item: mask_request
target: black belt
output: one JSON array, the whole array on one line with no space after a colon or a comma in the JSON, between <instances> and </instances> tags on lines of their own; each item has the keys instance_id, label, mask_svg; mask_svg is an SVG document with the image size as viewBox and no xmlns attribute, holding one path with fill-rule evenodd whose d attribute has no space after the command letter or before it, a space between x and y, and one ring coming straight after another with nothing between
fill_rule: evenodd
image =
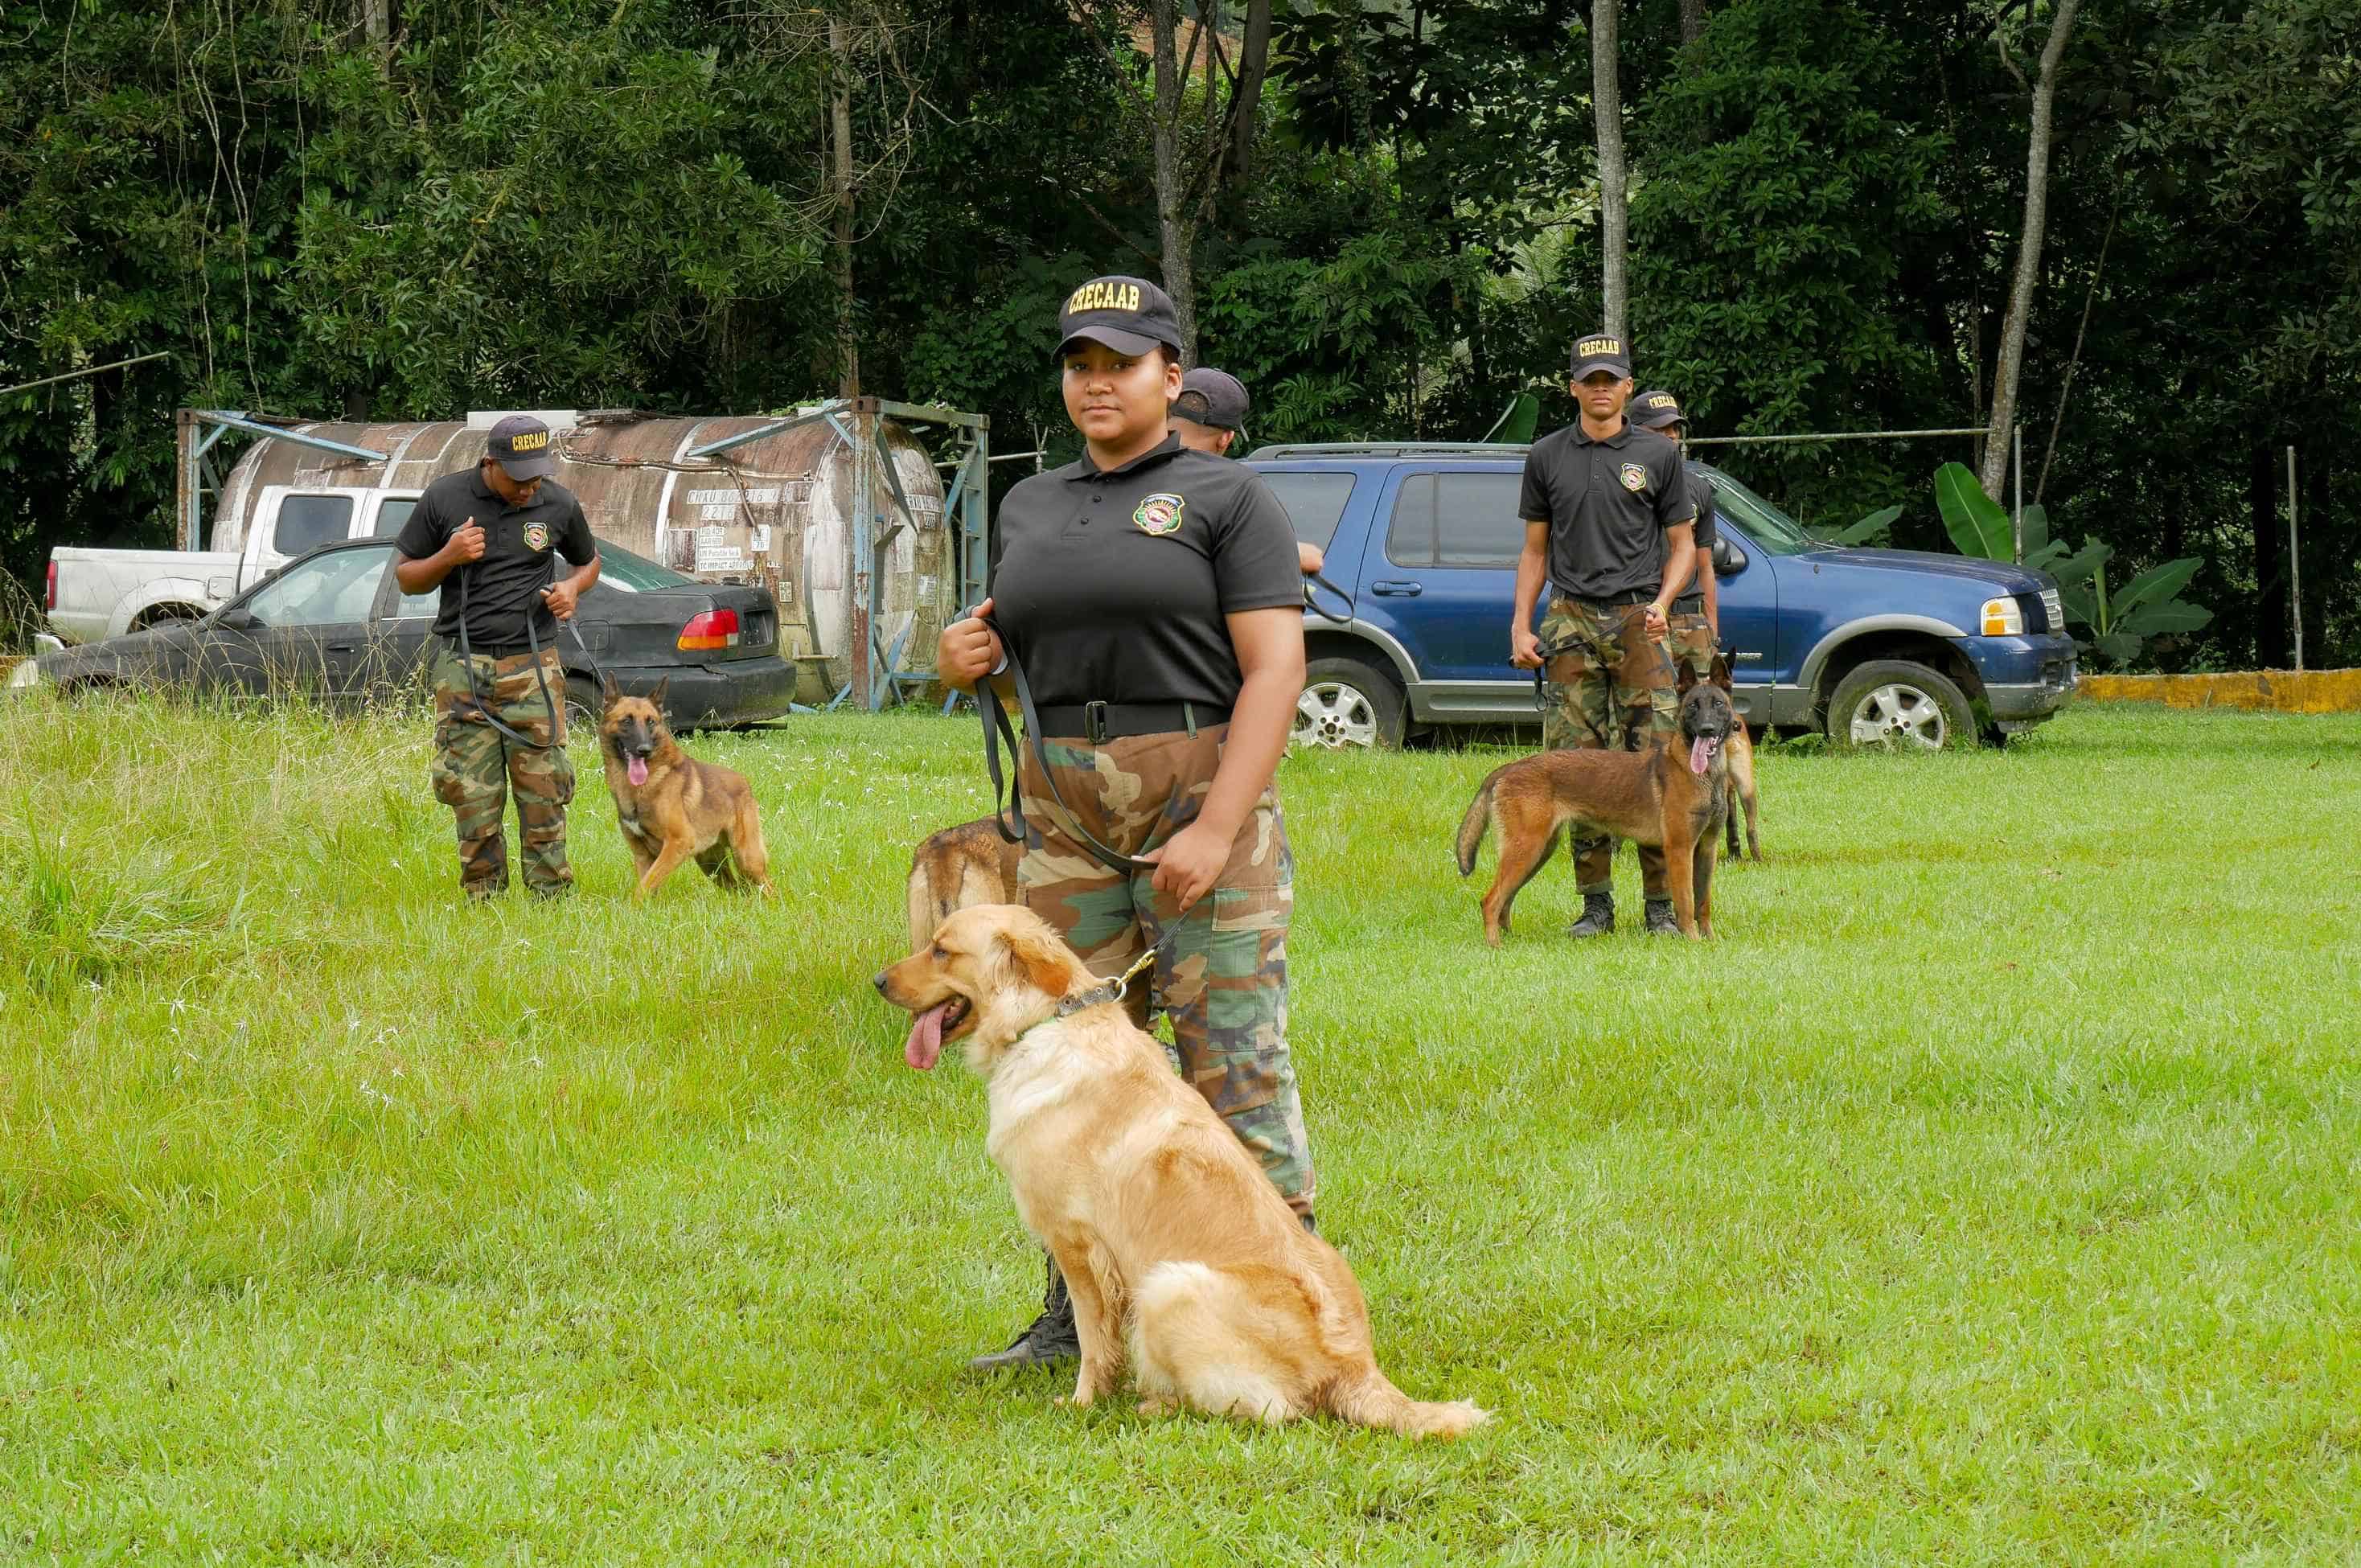
<instances>
[{"instance_id":1,"label":"black belt","mask_svg":"<svg viewBox=\"0 0 2361 1568\"><path fill-rule=\"evenodd\" d=\"M1230 707L1183 702L1147 703L1114 703L1099 701L1078 705L1044 705L1036 709L1039 729L1036 732L1043 738L1082 736L1095 745L1113 739L1184 731L1229 722Z\"/></svg>"},{"instance_id":2,"label":"black belt","mask_svg":"<svg viewBox=\"0 0 2361 1568\"><path fill-rule=\"evenodd\" d=\"M1703 614L1703 598L1701 593L1694 594L1686 594L1673 601L1671 608L1673 611L1685 614Z\"/></svg>"},{"instance_id":3,"label":"black belt","mask_svg":"<svg viewBox=\"0 0 2361 1568\"><path fill-rule=\"evenodd\" d=\"M500 660L528 654L537 656L545 650L533 643L519 643L515 644L474 648L473 655ZM554 644L546 652L555 652Z\"/></svg>"},{"instance_id":4,"label":"black belt","mask_svg":"<svg viewBox=\"0 0 2361 1568\"><path fill-rule=\"evenodd\" d=\"M1639 605L1650 602L1655 598L1655 590L1651 588L1637 588L1620 594L1602 597L1585 596L1559 590L1559 597L1593 608L1617 608Z\"/></svg>"}]
</instances>

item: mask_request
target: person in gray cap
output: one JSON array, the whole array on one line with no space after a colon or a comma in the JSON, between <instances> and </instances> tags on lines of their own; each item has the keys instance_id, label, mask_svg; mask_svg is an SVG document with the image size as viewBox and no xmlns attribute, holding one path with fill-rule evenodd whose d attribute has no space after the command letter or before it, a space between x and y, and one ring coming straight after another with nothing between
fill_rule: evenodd
<instances>
[{"instance_id":1,"label":"person in gray cap","mask_svg":"<svg viewBox=\"0 0 2361 1568\"><path fill-rule=\"evenodd\" d=\"M1237 378L1220 369L1200 366L1184 373L1180 393L1171 405L1170 428L1185 448L1227 457L1234 444L1244 438L1244 423L1251 407L1248 392ZM1325 562L1319 548L1299 540L1297 549L1300 570L1306 577L1319 573Z\"/></svg>"},{"instance_id":2,"label":"person in gray cap","mask_svg":"<svg viewBox=\"0 0 2361 1568\"><path fill-rule=\"evenodd\" d=\"M396 540L396 580L407 596L441 590L434 631L442 641L433 666L436 723L430 776L436 796L455 811L463 892L477 900L504 892L509 875L503 829L507 792L515 793L525 884L540 897L566 894L574 882L566 847L566 810L575 782L565 746L563 672L555 645L558 622L570 618L601 571L596 543L577 497L553 478L552 433L540 419L512 414L495 422L477 468L440 477L427 487ZM560 556L575 569L561 575Z\"/></svg>"},{"instance_id":3,"label":"person in gray cap","mask_svg":"<svg viewBox=\"0 0 2361 1568\"><path fill-rule=\"evenodd\" d=\"M1671 441L1683 454L1683 469L1697 514L1693 526L1694 570L1689 586L1669 605L1668 631L1664 642L1676 672L1687 667L1698 681L1710 680L1712 661L1718 646L1718 585L1712 565L1717 535L1712 485L1698 466L1685 457L1686 418L1672 392L1659 389L1640 393L1630 405L1630 417L1636 425Z\"/></svg>"},{"instance_id":4,"label":"person in gray cap","mask_svg":"<svg viewBox=\"0 0 2361 1568\"><path fill-rule=\"evenodd\" d=\"M1545 669L1554 697L1543 715L1547 749L1638 749L1675 729L1675 675L1660 641L1668 632L1668 604L1686 587L1692 569L1694 506L1675 447L1633 428L1624 414L1632 391L1629 350L1619 334L1599 332L1576 340L1570 389L1580 408L1579 421L1535 442L1526 459L1520 506L1527 532L1517 571L1511 636L1512 663L1523 669ZM1568 934L1587 938L1613 931L1612 866L1616 839L1603 836L1577 838L1574 844L1584 911ZM1639 847L1650 933L1677 935L1662 849ZM1552 591L1536 635L1532 619L1544 582Z\"/></svg>"}]
</instances>

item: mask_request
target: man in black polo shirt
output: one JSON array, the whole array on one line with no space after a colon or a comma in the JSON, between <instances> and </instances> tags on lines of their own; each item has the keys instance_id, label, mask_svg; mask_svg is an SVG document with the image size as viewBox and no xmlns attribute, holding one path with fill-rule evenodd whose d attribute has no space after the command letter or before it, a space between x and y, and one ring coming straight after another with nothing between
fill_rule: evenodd
<instances>
[{"instance_id":1,"label":"man in black polo shirt","mask_svg":"<svg viewBox=\"0 0 2361 1568\"><path fill-rule=\"evenodd\" d=\"M435 740L430 775L437 797L455 810L463 891L480 899L505 891L508 880L503 820L507 788L515 791L526 886L539 896L564 894L574 881L565 847L566 808L573 795L573 772L564 746L564 675L555 647L557 628L600 575L596 543L575 495L548 477L555 472L547 425L528 416L511 415L494 424L477 469L444 477L427 487L396 541L398 582L405 595L442 591L434 630L443 643L434 663ZM554 558L561 556L577 569L561 577Z\"/></svg>"},{"instance_id":2,"label":"man in black polo shirt","mask_svg":"<svg viewBox=\"0 0 2361 1568\"><path fill-rule=\"evenodd\" d=\"M1570 389L1581 408L1579 421L1536 442L1527 455L1520 509L1527 532L1519 564L1511 634L1512 660L1521 668L1547 668L1556 698L1543 715L1548 749L1634 749L1675 729L1673 670L1658 641L1668 630L1668 606L1691 576L1693 505L1675 448L1631 426L1623 413L1632 390L1629 353L1619 336L1600 332L1576 341ZM1585 909L1569 934L1587 938L1613 930L1612 868L1614 839L1577 839L1574 845ZM1660 849L1640 847L1650 931L1677 935ZM1553 591L1537 636L1531 626L1535 603L1545 579Z\"/></svg>"},{"instance_id":3,"label":"man in black polo shirt","mask_svg":"<svg viewBox=\"0 0 2361 1568\"><path fill-rule=\"evenodd\" d=\"M1711 483L1698 466L1685 457L1686 419L1674 395L1662 389L1640 393L1630 407L1632 422L1670 441L1683 455L1683 469L1696 513L1693 528L1694 567L1690 586L1671 603L1666 647L1677 674L1684 666L1699 681L1709 679L1718 641L1718 584L1711 560L1718 534Z\"/></svg>"},{"instance_id":4,"label":"man in black polo shirt","mask_svg":"<svg viewBox=\"0 0 2361 1568\"><path fill-rule=\"evenodd\" d=\"M1243 424L1250 411L1250 397L1242 383L1225 371L1201 366L1184 373L1180 395L1172 404L1171 431L1185 448L1226 457L1243 436ZM1325 561L1320 549L1298 540L1297 552L1300 570L1306 577L1320 572Z\"/></svg>"}]
</instances>

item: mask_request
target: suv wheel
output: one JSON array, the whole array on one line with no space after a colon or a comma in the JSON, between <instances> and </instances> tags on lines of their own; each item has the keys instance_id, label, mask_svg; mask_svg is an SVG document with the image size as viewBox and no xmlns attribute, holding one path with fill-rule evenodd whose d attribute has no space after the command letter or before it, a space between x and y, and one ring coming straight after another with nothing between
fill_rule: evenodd
<instances>
[{"instance_id":1,"label":"suv wheel","mask_svg":"<svg viewBox=\"0 0 2361 1568\"><path fill-rule=\"evenodd\" d=\"M1401 743L1404 705L1402 693L1390 675L1354 658L1334 657L1310 660L1290 736L1290 745L1330 749L1397 747Z\"/></svg>"},{"instance_id":2,"label":"suv wheel","mask_svg":"<svg viewBox=\"0 0 2361 1568\"><path fill-rule=\"evenodd\" d=\"M1906 661L1869 660L1842 677L1832 694L1826 714L1826 731L1831 743L1840 748L1882 745L1900 751L1938 751L1952 744L1971 744L1977 735L1976 720L1966 695L1949 678L1925 665Z\"/></svg>"}]
</instances>

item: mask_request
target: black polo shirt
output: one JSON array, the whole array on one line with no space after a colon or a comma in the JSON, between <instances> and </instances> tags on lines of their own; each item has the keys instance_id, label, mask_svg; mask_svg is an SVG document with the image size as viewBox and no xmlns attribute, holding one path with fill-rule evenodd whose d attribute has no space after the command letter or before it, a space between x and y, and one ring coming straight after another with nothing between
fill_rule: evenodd
<instances>
[{"instance_id":1,"label":"black polo shirt","mask_svg":"<svg viewBox=\"0 0 2361 1568\"><path fill-rule=\"evenodd\" d=\"M994 623L1040 704L1191 702L1220 708L1235 704L1243 678L1224 616L1303 603L1295 534L1285 508L1257 472L1226 458L1186 449L1170 438L1122 467L1102 472L1088 458L1020 481L1005 498L996 518L989 580Z\"/></svg>"},{"instance_id":2,"label":"black polo shirt","mask_svg":"<svg viewBox=\"0 0 2361 1568\"><path fill-rule=\"evenodd\" d=\"M1707 560L1696 565L1676 601L1682 605L1701 606L1704 576L1710 570L1710 554L1717 538L1716 525L1717 518L1710 481L1699 466L1685 460L1684 470L1696 514L1693 524L1693 543L1696 548L1707 552Z\"/></svg>"},{"instance_id":3,"label":"black polo shirt","mask_svg":"<svg viewBox=\"0 0 2361 1568\"><path fill-rule=\"evenodd\" d=\"M1549 523L1548 577L1558 593L1587 598L1606 598L1641 590L1653 593L1663 582L1664 530L1693 520L1694 506L1676 445L1627 422L1604 441L1592 440L1578 422L1543 437L1528 451L1519 512L1525 521Z\"/></svg>"},{"instance_id":4,"label":"black polo shirt","mask_svg":"<svg viewBox=\"0 0 2361 1568\"><path fill-rule=\"evenodd\" d=\"M399 554L416 560L433 556L470 517L486 531L486 553L477 563L458 567L443 580L434 631L456 643L458 639L462 577L466 576L468 640L477 651L526 646L528 615L543 647L554 643L557 624L539 595L559 576L552 552L579 567L596 557L597 546L581 507L572 492L552 479L544 479L531 506L511 507L488 487L478 469L445 476L429 484L395 541Z\"/></svg>"}]
</instances>

